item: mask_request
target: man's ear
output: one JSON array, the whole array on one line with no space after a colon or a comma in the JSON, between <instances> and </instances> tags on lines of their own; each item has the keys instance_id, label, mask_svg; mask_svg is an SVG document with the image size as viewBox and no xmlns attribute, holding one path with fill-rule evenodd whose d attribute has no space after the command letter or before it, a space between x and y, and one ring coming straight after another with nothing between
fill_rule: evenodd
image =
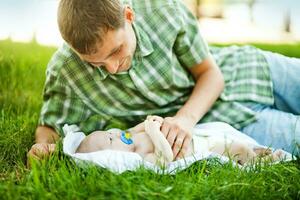
<instances>
[{"instance_id":1,"label":"man's ear","mask_svg":"<svg viewBox=\"0 0 300 200\"><path fill-rule=\"evenodd\" d=\"M134 12L129 6L126 6L124 10L125 20L126 20L130 23L132 23L133 22L135 17Z\"/></svg>"}]
</instances>

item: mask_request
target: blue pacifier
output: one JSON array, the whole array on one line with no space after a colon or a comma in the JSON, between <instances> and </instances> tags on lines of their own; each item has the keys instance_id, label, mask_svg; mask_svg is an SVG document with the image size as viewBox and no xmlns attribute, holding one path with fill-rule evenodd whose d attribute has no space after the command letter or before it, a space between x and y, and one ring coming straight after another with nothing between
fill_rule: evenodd
<instances>
[{"instance_id":1,"label":"blue pacifier","mask_svg":"<svg viewBox=\"0 0 300 200\"><path fill-rule=\"evenodd\" d=\"M130 133L123 131L122 130L120 138L122 142L128 145L129 145L133 143L133 140L131 138L132 134L131 136L131 133Z\"/></svg>"}]
</instances>

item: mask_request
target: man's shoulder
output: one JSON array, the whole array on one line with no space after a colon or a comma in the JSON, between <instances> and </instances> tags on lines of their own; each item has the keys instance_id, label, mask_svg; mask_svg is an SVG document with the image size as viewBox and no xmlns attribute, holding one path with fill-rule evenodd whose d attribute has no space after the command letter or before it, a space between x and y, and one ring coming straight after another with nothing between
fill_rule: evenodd
<instances>
[{"instance_id":1,"label":"man's shoulder","mask_svg":"<svg viewBox=\"0 0 300 200\"><path fill-rule=\"evenodd\" d=\"M132 7L137 14L151 14L155 11L156 12L158 12L162 10L162 8L175 9L177 6L177 2L178 0L138 0L123 0L123 2L126 6L126 4Z\"/></svg>"},{"instance_id":2,"label":"man's shoulder","mask_svg":"<svg viewBox=\"0 0 300 200\"><path fill-rule=\"evenodd\" d=\"M76 55L67 44L64 43L61 47L59 47L55 53L52 56L48 64L47 69L47 75L50 74L59 74L61 71L62 67L69 64L70 63L75 61L76 59Z\"/></svg>"},{"instance_id":3,"label":"man's shoulder","mask_svg":"<svg viewBox=\"0 0 300 200\"><path fill-rule=\"evenodd\" d=\"M132 7L136 15L136 24L142 27L147 26L147 25L155 28L166 27L168 23L173 27L168 31L175 30L179 30L176 28L182 28L185 23L186 18L192 13L187 9L185 4L180 0L150 0L152 1L146 0L123 0L129 2L128 5ZM127 4L124 2L125 6Z\"/></svg>"},{"instance_id":4,"label":"man's shoulder","mask_svg":"<svg viewBox=\"0 0 300 200\"><path fill-rule=\"evenodd\" d=\"M147 33L151 35L155 32L159 32L165 35L171 31L175 33L181 28L182 24L182 13L179 12L180 0L150 0L152 1L146 0L129 0L134 11L136 16L135 21L135 25L140 27L142 29ZM162 27L170 27L167 32L166 29L162 29Z\"/></svg>"}]
</instances>

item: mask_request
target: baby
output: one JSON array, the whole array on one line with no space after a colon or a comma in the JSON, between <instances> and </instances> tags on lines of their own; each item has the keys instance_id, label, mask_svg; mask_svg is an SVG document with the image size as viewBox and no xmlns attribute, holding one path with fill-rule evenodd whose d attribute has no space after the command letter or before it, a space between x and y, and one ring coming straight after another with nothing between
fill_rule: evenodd
<instances>
[{"instance_id":1,"label":"baby","mask_svg":"<svg viewBox=\"0 0 300 200\"><path fill-rule=\"evenodd\" d=\"M96 131L87 136L81 143L75 153L88 153L106 149L139 153L138 154L145 160L158 165L166 165L174 160L172 149L166 138L160 130L164 118L157 116L148 116L146 120L143 122L125 132L118 129L113 129L106 131ZM273 154L270 149L264 148L255 148L251 147L245 143L237 141L230 142L226 142L226 140L215 140L211 142L209 137L204 140L207 140L207 147L209 151L224 155L229 157L236 161L240 164L244 164L250 161L257 157L261 157L266 156L273 160L279 160L283 151L275 151ZM193 145L196 143L197 138L194 137L187 150L182 157L190 156L197 153L197 147Z\"/></svg>"}]
</instances>

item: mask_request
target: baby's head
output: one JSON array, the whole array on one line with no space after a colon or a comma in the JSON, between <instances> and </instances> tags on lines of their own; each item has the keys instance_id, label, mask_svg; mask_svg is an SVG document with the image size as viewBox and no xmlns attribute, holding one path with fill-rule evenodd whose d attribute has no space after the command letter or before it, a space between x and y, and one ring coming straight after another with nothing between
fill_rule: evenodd
<instances>
[{"instance_id":1,"label":"baby's head","mask_svg":"<svg viewBox=\"0 0 300 200\"><path fill-rule=\"evenodd\" d=\"M130 135L129 135L122 131L117 129L110 129L112 130L104 131L96 131L87 136L81 143L78 148L76 152L79 153L85 153L92 152L109 149L110 150L114 150L130 152L134 152L134 146L133 142L130 138Z\"/></svg>"}]
</instances>

